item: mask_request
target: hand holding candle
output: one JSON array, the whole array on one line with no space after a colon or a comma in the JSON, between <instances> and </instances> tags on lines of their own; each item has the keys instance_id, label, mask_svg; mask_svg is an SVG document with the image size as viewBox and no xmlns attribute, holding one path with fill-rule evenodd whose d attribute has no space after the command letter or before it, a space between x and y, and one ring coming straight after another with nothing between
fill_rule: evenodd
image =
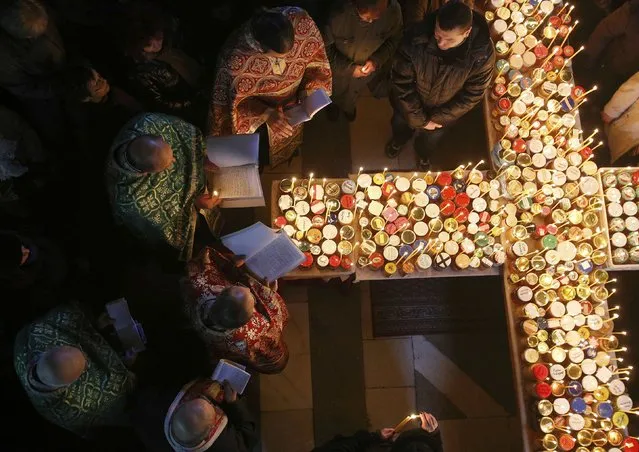
<instances>
[{"instance_id":1,"label":"hand holding candle","mask_svg":"<svg viewBox=\"0 0 639 452\"><path fill-rule=\"evenodd\" d=\"M407 416L398 424L393 429L395 433L399 433L404 426L409 422L412 420L420 417L421 416L416 414L412 414L408 416Z\"/></svg>"}]
</instances>

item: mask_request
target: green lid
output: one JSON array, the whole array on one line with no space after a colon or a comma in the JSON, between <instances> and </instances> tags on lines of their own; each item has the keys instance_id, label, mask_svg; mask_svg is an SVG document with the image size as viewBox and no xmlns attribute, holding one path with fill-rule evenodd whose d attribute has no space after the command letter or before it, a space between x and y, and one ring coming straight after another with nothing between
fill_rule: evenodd
<instances>
[{"instance_id":1,"label":"green lid","mask_svg":"<svg viewBox=\"0 0 639 452\"><path fill-rule=\"evenodd\" d=\"M542 244L545 249L555 249L557 246L558 242L557 237L551 234L547 234L549 235L545 235L542 239Z\"/></svg>"}]
</instances>

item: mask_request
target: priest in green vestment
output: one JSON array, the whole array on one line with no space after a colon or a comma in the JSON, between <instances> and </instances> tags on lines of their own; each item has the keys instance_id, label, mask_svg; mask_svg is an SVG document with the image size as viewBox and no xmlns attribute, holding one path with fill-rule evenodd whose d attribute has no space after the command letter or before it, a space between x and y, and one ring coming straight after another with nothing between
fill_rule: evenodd
<instances>
[{"instance_id":1,"label":"priest in green vestment","mask_svg":"<svg viewBox=\"0 0 639 452\"><path fill-rule=\"evenodd\" d=\"M219 217L218 210L213 208L220 203L218 198L205 192L206 187L205 166L207 170L213 169L205 154L205 143L202 133L193 125L177 117L158 113L144 113L129 121L118 134L111 149L107 163L107 186L112 208L116 221L123 225L137 237L151 247L169 246L177 252L180 260L187 260L191 257L197 221L198 212L202 213L210 228L214 228Z\"/></svg>"},{"instance_id":2,"label":"priest in green vestment","mask_svg":"<svg viewBox=\"0 0 639 452\"><path fill-rule=\"evenodd\" d=\"M90 318L80 306L74 303L59 306L23 328L17 335L14 350L14 368L21 383L35 409L50 422L84 437L90 437L101 427L127 424L125 410L129 396L135 387L135 376L128 370L120 356L97 330Z\"/></svg>"}]
</instances>

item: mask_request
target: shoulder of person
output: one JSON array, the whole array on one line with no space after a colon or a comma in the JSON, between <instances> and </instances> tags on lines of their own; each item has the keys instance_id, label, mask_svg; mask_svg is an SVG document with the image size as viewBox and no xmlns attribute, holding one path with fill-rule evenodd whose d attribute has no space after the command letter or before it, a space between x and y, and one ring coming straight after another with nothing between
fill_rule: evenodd
<instances>
[{"instance_id":1,"label":"shoulder of person","mask_svg":"<svg viewBox=\"0 0 639 452\"><path fill-rule=\"evenodd\" d=\"M473 60L484 62L491 57L494 52L494 45L491 38L488 25L482 14L475 11L473 13L473 31L471 32L472 42L471 52Z\"/></svg>"},{"instance_id":2,"label":"shoulder of person","mask_svg":"<svg viewBox=\"0 0 639 452\"><path fill-rule=\"evenodd\" d=\"M336 20L342 19L346 18L348 13L352 12L354 10L354 6L351 0L333 0L331 3L329 15L329 22Z\"/></svg>"}]
</instances>

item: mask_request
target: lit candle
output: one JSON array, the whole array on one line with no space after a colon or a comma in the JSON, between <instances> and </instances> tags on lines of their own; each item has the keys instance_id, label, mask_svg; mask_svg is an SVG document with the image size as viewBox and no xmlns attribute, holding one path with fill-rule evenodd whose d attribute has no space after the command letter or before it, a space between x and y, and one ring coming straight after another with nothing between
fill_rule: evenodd
<instances>
[{"instance_id":1,"label":"lit candle","mask_svg":"<svg viewBox=\"0 0 639 452\"><path fill-rule=\"evenodd\" d=\"M565 60L563 65L561 69L563 69L569 61L570 61L578 54L582 51L585 50L585 46L581 46L574 54Z\"/></svg>"},{"instance_id":2,"label":"lit candle","mask_svg":"<svg viewBox=\"0 0 639 452\"><path fill-rule=\"evenodd\" d=\"M364 168L360 166L357 174L358 178L359 176L363 170Z\"/></svg>"},{"instance_id":3,"label":"lit candle","mask_svg":"<svg viewBox=\"0 0 639 452\"><path fill-rule=\"evenodd\" d=\"M310 173L309 178L308 186L308 190L310 190L311 185L313 178L314 174L312 173Z\"/></svg>"},{"instance_id":4,"label":"lit candle","mask_svg":"<svg viewBox=\"0 0 639 452\"><path fill-rule=\"evenodd\" d=\"M579 22L579 20L577 20L574 25L569 28L568 32L561 43L560 46L562 49L568 38L569 36L572 32Z\"/></svg>"},{"instance_id":5,"label":"lit candle","mask_svg":"<svg viewBox=\"0 0 639 452\"><path fill-rule=\"evenodd\" d=\"M410 181L411 181L419 175L417 174L419 173L415 172L410 179Z\"/></svg>"},{"instance_id":6,"label":"lit candle","mask_svg":"<svg viewBox=\"0 0 639 452\"><path fill-rule=\"evenodd\" d=\"M604 144L603 141L600 141L595 147L591 148L591 151L594 151L595 150Z\"/></svg>"},{"instance_id":7,"label":"lit candle","mask_svg":"<svg viewBox=\"0 0 639 452\"><path fill-rule=\"evenodd\" d=\"M388 168L384 168L383 171L382 175L385 177L385 175L388 170Z\"/></svg>"},{"instance_id":8,"label":"lit candle","mask_svg":"<svg viewBox=\"0 0 639 452\"><path fill-rule=\"evenodd\" d=\"M581 97L580 95L578 99L582 99L580 98L587 96L588 94L593 92L597 90L598 89L597 85L594 85L592 89L588 91L586 91Z\"/></svg>"},{"instance_id":9,"label":"lit candle","mask_svg":"<svg viewBox=\"0 0 639 452\"><path fill-rule=\"evenodd\" d=\"M571 4L567 3L555 14L555 15L560 17L562 12L566 9L565 8L569 6Z\"/></svg>"},{"instance_id":10,"label":"lit candle","mask_svg":"<svg viewBox=\"0 0 639 452\"><path fill-rule=\"evenodd\" d=\"M218 195L219 197L219 192L216 190L213 191L213 196L217 197Z\"/></svg>"},{"instance_id":11,"label":"lit candle","mask_svg":"<svg viewBox=\"0 0 639 452\"><path fill-rule=\"evenodd\" d=\"M327 179L325 178L323 178L322 187L326 187L325 186Z\"/></svg>"},{"instance_id":12,"label":"lit candle","mask_svg":"<svg viewBox=\"0 0 639 452\"><path fill-rule=\"evenodd\" d=\"M400 262L406 257L407 257L409 253L407 252L405 252L400 258L397 262L396 265L399 266Z\"/></svg>"},{"instance_id":13,"label":"lit candle","mask_svg":"<svg viewBox=\"0 0 639 452\"><path fill-rule=\"evenodd\" d=\"M292 188L296 187L295 186L296 178L294 177L291 179L292 183Z\"/></svg>"},{"instance_id":14,"label":"lit candle","mask_svg":"<svg viewBox=\"0 0 639 452\"><path fill-rule=\"evenodd\" d=\"M410 414L412 415L407 416L393 429L395 432L399 432L408 422L419 417L419 415L414 414Z\"/></svg>"}]
</instances>

